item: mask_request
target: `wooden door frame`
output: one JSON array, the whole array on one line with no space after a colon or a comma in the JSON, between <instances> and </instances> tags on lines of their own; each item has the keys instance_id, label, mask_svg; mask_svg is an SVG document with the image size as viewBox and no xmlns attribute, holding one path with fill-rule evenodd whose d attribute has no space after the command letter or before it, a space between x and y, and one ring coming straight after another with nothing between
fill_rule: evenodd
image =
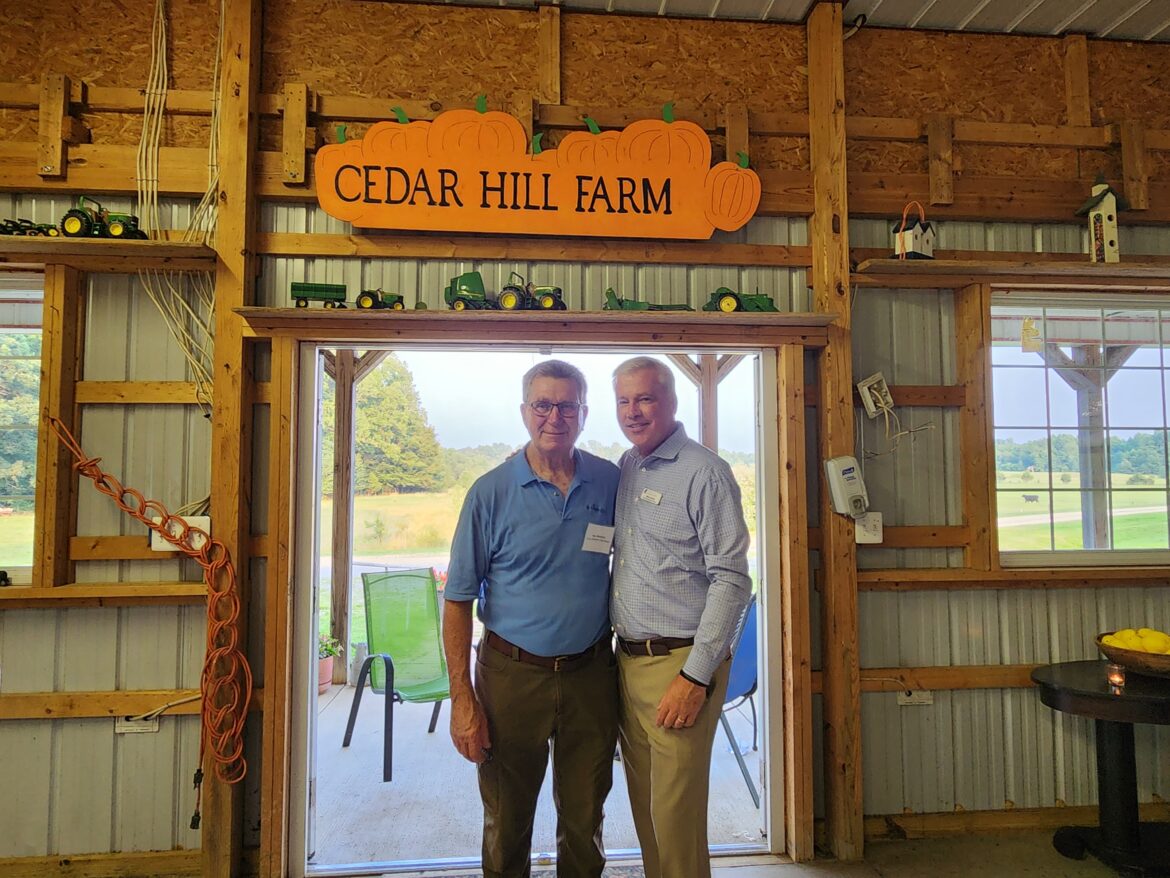
<instances>
[{"instance_id":1,"label":"wooden door frame","mask_svg":"<svg viewBox=\"0 0 1170 878\"><path fill-rule=\"evenodd\" d=\"M248 335L272 338L272 372L268 531L272 548L268 563L265 614L265 691L262 751L260 875L264 878L283 876L287 872L290 812L289 755L293 671L291 606L295 517L293 500L297 429L299 353L303 344L346 345L373 338L371 327L381 324L380 341L387 344L436 343L532 345L535 341L582 347L618 347L655 351L731 347L773 351L776 365L777 462L781 561L786 570L768 629L782 634L784 665L769 694L779 691L783 722L781 745L770 751L782 754L785 851L796 862L813 857L811 632L809 614L804 375L804 349L824 347L828 332L824 315L741 315L733 324L727 316L683 315L608 315L598 322L593 314L546 319L535 333L532 320L480 320L485 315L413 314L407 319L346 315L345 321L313 319L314 315L283 309L243 309ZM611 316L623 316L622 332L615 333Z\"/></svg>"}]
</instances>

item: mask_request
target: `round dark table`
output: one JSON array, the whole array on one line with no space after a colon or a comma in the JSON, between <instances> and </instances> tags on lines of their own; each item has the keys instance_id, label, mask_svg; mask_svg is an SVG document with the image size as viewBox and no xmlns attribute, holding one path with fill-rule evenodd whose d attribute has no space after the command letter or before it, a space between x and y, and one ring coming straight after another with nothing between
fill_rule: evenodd
<instances>
[{"instance_id":1,"label":"round dark table","mask_svg":"<svg viewBox=\"0 0 1170 878\"><path fill-rule=\"evenodd\" d=\"M1170 876L1170 823L1143 823L1139 821L1133 723L1170 724L1170 679L1139 675L1127 670L1125 686L1115 690L1108 684L1105 661L1083 661L1052 664L1038 668L1030 675L1039 688L1041 701L1053 709L1094 719L1096 727L1097 772L1099 793L1099 827L1062 827L1054 834L1053 845L1063 856L1081 860L1088 850L1104 863L1126 874L1149 876Z\"/></svg>"}]
</instances>

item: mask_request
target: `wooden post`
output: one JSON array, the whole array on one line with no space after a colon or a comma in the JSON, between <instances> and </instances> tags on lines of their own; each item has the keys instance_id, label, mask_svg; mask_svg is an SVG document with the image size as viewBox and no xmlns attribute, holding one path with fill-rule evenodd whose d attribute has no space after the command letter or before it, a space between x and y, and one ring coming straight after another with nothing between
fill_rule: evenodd
<instances>
[{"instance_id":1,"label":"wooden post","mask_svg":"<svg viewBox=\"0 0 1170 878\"><path fill-rule=\"evenodd\" d=\"M561 104L561 35L560 8L555 6L541 5L538 10L539 33L538 42L538 79L539 99L541 103L557 105Z\"/></svg>"},{"instance_id":2,"label":"wooden post","mask_svg":"<svg viewBox=\"0 0 1170 878\"><path fill-rule=\"evenodd\" d=\"M352 564L353 483L355 427L354 410L356 404L355 359L353 349L340 349L336 351L333 374L335 406L333 480L332 562L332 579L330 633L341 643L341 661L334 661L333 683L346 683L349 654L349 605Z\"/></svg>"},{"instance_id":3,"label":"wooden post","mask_svg":"<svg viewBox=\"0 0 1170 878\"><path fill-rule=\"evenodd\" d=\"M292 572L290 557L293 535L292 495L297 381L296 342L287 338L273 338L272 342L271 371L272 398L270 408L267 584L265 598L265 668L267 683L264 688L262 725L263 765L261 772L261 826L259 875L263 878L281 878L288 873L286 849L288 806L291 652Z\"/></svg>"},{"instance_id":4,"label":"wooden post","mask_svg":"<svg viewBox=\"0 0 1170 878\"><path fill-rule=\"evenodd\" d=\"M820 357L820 448L822 460L854 452L854 428L850 338L849 256L846 221L847 217L842 9L840 2L819 2L811 11L807 20L809 85L810 156L815 207L809 224L815 309L836 315L837 321L829 327L828 342ZM863 857L862 783L856 551L853 520L832 511L826 483L822 478L820 491L823 586L823 694L826 828L828 845L839 860L854 860Z\"/></svg>"},{"instance_id":5,"label":"wooden post","mask_svg":"<svg viewBox=\"0 0 1170 878\"><path fill-rule=\"evenodd\" d=\"M76 476L71 455L47 425L46 417L56 417L76 435L79 427L75 393L82 359L84 300L84 276L73 268L48 264L45 268L41 353L40 413L34 510L34 555L31 581L34 587L50 588L74 581L69 546L76 519Z\"/></svg>"},{"instance_id":6,"label":"wooden post","mask_svg":"<svg viewBox=\"0 0 1170 878\"><path fill-rule=\"evenodd\" d=\"M283 182L288 183L305 183L309 95L307 84L301 83L286 83L283 92L282 150L283 154Z\"/></svg>"},{"instance_id":7,"label":"wooden post","mask_svg":"<svg viewBox=\"0 0 1170 878\"><path fill-rule=\"evenodd\" d=\"M247 546L248 500L243 491L242 468L250 462L251 449L242 447L252 412L244 410L246 363L242 322L233 309L248 304L257 269L253 243L255 207L253 160L256 142L257 96L262 0L225 0L219 143L232 146L221 154L217 253L212 442L211 512L213 532L232 555L240 592L240 616L236 622L238 642L245 643L249 588ZM204 766L203 875L207 878L234 878L241 870L243 803L243 783L228 785L217 781L210 759ZM287 680L269 679L269 685L287 685Z\"/></svg>"},{"instance_id":8,"label":"wooden post","mask_svg":"<svg viewBox=\"0 0 1170 878\"><path fill-rule=\"evenodd\" d=\"M1119 124L1122 165L1124 181L1124 193L1132 210L1149 210L1149 166L1146 148L1146 132L1140 122L1125 121Z\"/></svg>"},{"instance_id":9,"label":"wooden post","mask_svg":"<svg viewBox=\"0 0 1170 878\"><path fill-rule=\"evenodd\" d=\"M970 538L964 552L967 569L987 570L998 569L998 555L995 550L994 536L996 468L989 450L993 448L990 403L991 396L990 353L991 338L990 287L985 284L974 284L955 291L957 377L964 390L964 404L960 412L960 443L963 519L970 532Z\"/></svg>"},{"instance_id":10,"label":"wooden post","mask_svg":"<svg viewBox=\"0 0 1170 878\"><path fill-rule=\"evenodd\" d=\"M65 137L69 107L71 83L65 75L53 73L44 73L41 82L39 112L39 144L37 157L38 173L43 177L58 177L65 175Z\"/></svg>"},{"instance_id":11,"label":"wooden post","mask_svg":"<svg viewBox=\"0 0 1170 878\"><path fill-rule=\"evenodd\" d=\"M1092 126L1089 80L1087 41L1085 36L1081 34L1064 36L1064 59L1067 115L1069 126Z\"/></svg>"},{"instance_id":12,"label":"wooden post","mask_svg":"<svg viewBox=\"0 0 1170 878\"><path fill-rule=\"evenodd\" d=\"M954 158L953 139L953 121L951 117L941 114L934 114L927 118L926 126L927 130L929 162L929 200L931 205L941 205L952 204L954 200L953 165Z\"/></svg>"},{"instance_id":13,"label":"wooden post","mask_svg":"<svg viewBox=\"0 0 1170 878\"><path fill-rule=\"evenodd\" d=\"M809 581L805 423L804 350L800 345L785 345L777 350L777 373L780 501L782 590L781 623L783 655L784 779L784 813L787 853L797 863L814 857L813 748Z\"/></svg>"},{"instance_id":14,"label":"wooden post","mask_svg":"<svg viewBox=\"0 0 1170 878\"><path fill-rule=\"evenodd\" d=\"M725 145L726 160L737 164L739 151L750 156L749 141L749 114L747 105L743 103L736 103L725 106L724 113Z\"/></svg>"}]
</instances>

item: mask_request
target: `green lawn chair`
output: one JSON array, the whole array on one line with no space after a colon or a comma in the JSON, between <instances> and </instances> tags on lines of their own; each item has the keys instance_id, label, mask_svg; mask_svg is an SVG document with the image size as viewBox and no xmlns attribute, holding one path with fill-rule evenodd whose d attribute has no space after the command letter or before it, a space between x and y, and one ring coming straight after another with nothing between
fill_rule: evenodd
<instances>
[{"instance_id":1,"label":"green lawn chair","mask_svg":"<svg viewBox=\"0 0 1170 878\"><path fill-rule=\"evenodd\" d=\"M361 574L365 597L367 637L370 653L360 670L342 747L349 746L367 675L373 692L381 694L392 693L385 702L383 782L392 780L393 702L435 703L428 732L434 732L443 700L449 698L449 680L442 644L437 586L432 569L426 568Z\"/></svg>"}]
</instances>

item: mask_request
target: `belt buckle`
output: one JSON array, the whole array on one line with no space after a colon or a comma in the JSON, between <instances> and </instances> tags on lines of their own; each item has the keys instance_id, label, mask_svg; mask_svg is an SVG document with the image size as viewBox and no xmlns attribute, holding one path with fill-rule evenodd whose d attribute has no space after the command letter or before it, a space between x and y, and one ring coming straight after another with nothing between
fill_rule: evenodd
<instances>
[{"instance_id":1,"label":"belt buckle","mask_svg":"<svg viewBox=\"0 0 1170 878\"><path fill-rule=\"evenodd\" d=\"M562 662L567 661L569 657L565 656L556 656L554 659L554 663L553 668L554 672L558 672L561 670L561 666Z\"/></svg>"},{"instance_id":2,"label":"belt buckle","mask_svg":"<svg viewBox=\"0 0 1170 878\"><path fill-rule=\"evenodd\" d=\"M655 652L653 647L652 638L646 638L645 643L646 655L651 657L655 655Z\"/></svg>"}]
</instances>

